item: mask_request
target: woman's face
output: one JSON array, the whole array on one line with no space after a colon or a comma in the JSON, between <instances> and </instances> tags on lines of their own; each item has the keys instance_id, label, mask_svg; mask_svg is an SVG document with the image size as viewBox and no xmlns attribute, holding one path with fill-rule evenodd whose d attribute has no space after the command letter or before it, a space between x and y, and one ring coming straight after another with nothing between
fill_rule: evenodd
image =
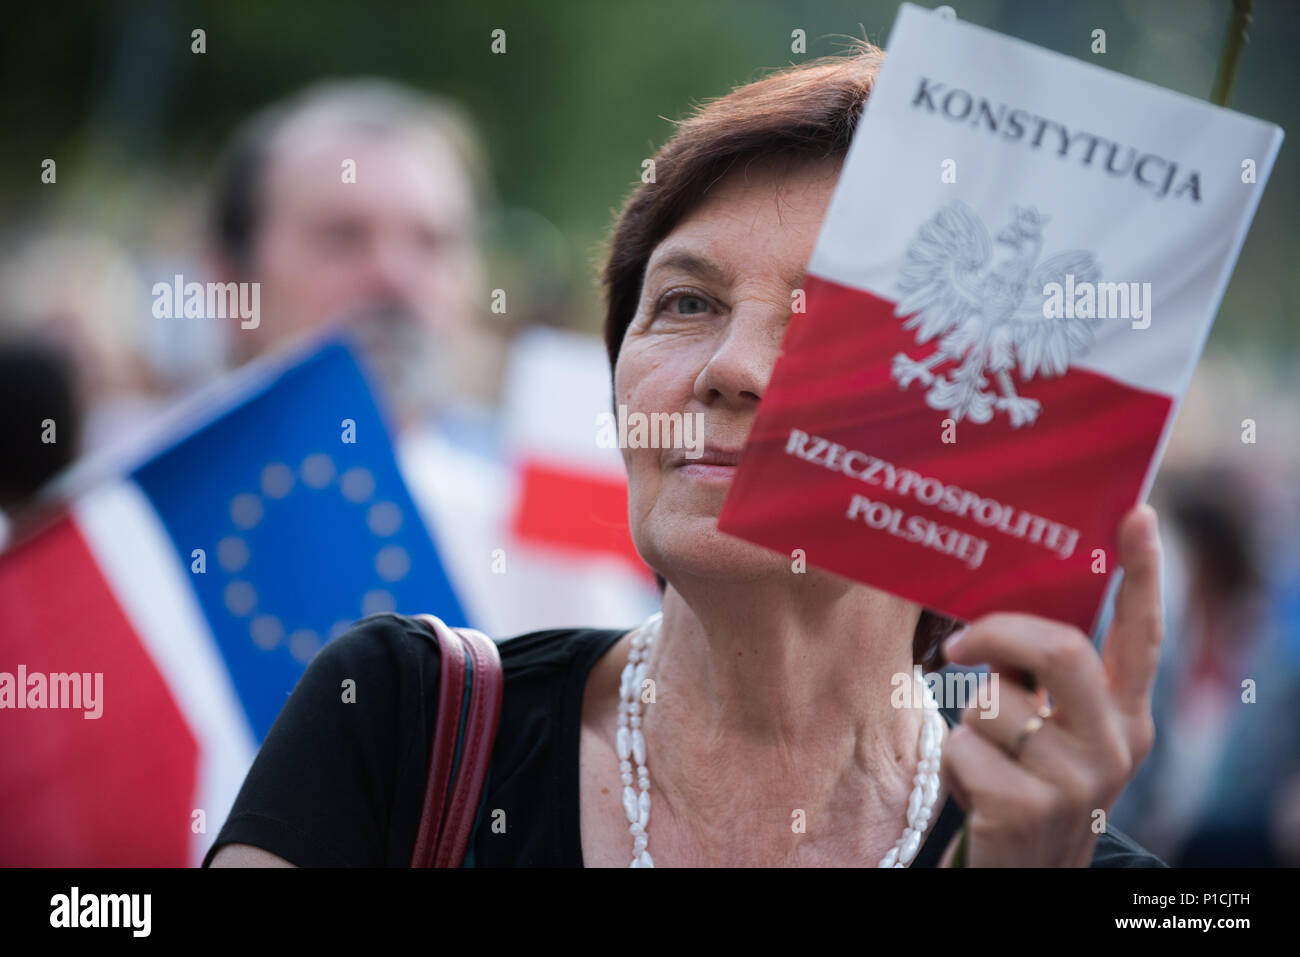
<instances>
[{"instance_id":1,"label":"woman's face","mask_svg":"<svg viewBox=\"0 0 1300 957\"><path fill-rule=\"evenodd\" d=\"M704 200L659 244L649 260L636 314L624 337L614 374L614 395L629 413L702 413L704 456L685 448L622 448L628 473L631 532L645 561L671 579L674 572L739 579L759 577L790 568L787 558L719 532L715 523L779 351L791 312L793 292L799 288L838 176L841 158L823 160L755 162L741 165L709 190Z\"/></svg>"}]
</instances>

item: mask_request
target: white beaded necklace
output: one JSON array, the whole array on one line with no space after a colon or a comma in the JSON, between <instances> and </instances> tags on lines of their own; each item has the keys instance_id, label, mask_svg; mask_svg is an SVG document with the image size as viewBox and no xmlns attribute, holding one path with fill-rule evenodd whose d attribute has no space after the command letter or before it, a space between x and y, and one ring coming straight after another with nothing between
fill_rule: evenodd
<instances>
[{"instance_id":1,"label":"white beaded necklace","mask_svg":"<svg viewBox=\"0 0 1300 957\"><path fill-rule=\"evenodd\" d=\"M650 782L646 759L645 741L641 728L641 692L646 676L650 646L660 630L663 613L655 612L633 633L628 663L622 671L616 745L623 787L622 800L634 846L631 867L655 867L648 850L648 826L650 811ZM920 667L914 667L914 680L919 686L925 710L919 742L919 763L908 802L907 825L901 837L879 863L878 867L903 867L911 863L919 849L937 798L944 722L932 692L922 679ZM639 790L633 788L633 760L636 765L636 783Z\"/></svg>"}]
</instances>

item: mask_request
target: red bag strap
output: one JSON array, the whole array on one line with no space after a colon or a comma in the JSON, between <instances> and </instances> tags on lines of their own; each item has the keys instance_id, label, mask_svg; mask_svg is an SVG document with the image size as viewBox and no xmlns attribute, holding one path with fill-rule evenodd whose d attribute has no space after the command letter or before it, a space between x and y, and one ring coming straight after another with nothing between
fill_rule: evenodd
<instances>
[{"instance_id":1,"label":"red bag strap","mask_svg":"<svg viewBox=\"0 0 1300 957\"><path fill-rule=\"evenodd\" d=\"M481 632L467 628L451 629L434 615L415 616L430 628L439 647L441 663L438 708L431 745L425 799L411 861L411 867L457 867L462 863L472 837L479 800L489 767L500 716L504 678L497 644ZM470 666L469 698L466 702L466 670ZM459 763L455 755L458 737L462 743Z\"/></svg>"}]
</instances>

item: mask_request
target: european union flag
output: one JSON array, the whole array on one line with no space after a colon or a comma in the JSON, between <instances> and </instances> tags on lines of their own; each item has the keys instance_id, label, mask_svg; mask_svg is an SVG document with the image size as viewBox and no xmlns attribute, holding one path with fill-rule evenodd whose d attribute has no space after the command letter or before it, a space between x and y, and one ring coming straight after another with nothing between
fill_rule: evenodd
<instances>
[{"instance_id":1,"label":"european union flag","mask_svg":"<svg viewBox=\"0 0 1300 957\"><path fill-rule=\"evenodd\" d=\"M253 386L244 399L139 468L132 476L148 496L183 560L194 563L201 548L207 571L189 576L259 743L263 739L305 667L321 646L360 618L377 612L434 613L452 625L467 624L438 552L400 476L385 425L363 375L344 340L332 340L300 362Z\"/></svg>"}]
</instances>

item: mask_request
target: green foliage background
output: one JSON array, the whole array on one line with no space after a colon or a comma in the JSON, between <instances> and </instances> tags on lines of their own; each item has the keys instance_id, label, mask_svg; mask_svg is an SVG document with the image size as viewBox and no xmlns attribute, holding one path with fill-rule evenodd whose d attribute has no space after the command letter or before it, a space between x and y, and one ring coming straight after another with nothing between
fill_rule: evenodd
<instances>
[{"instance_id":1,"label":"green foliage background","mask_svg":"<svg viewBox=\"0 0 1300 957\"><path fill-rule=\"evenodd\" d=\"M556 227L537 263L567 324L595 329L598 313L593 264L615 208L640 174L642 163L692 105L777 67L837 50L839 37L857 34L883 44L899 5L891 0L800 2L789 0L473 2L171 2L24 4L7 8L0 49L4 96L0 108L0 201L9 238L34 223L51 221L102 228L142 250L168 245L199 216L204 180L225 137L248 111L325 76L382 75L454 97L467 107L485 137L500 205ZM1099 0L1084 2L985 0L953 4L959 17L1199 98L1208 96L1228 20L1229 0ZM1300 295L1296 228L1300 205L1296 145L1286 143L1216 323L1210 347L1254 352L1264 361L1294 366L1300 341L1295 322ZM1261 0L1238 74L1231 107L1279 123L1296 136L1300 5L1291 0ZM40 162L58 158L60 189L41 187ZM507 30L508 54L490 54L490 34L495 27ZM1108 53L1094 56L1089 48L1094 28L1106 29ZM207 53L190 53L190 30L207 30ZM791 30L807 31L808 54L791 54Z\"/></svg>"}]
</instances>

